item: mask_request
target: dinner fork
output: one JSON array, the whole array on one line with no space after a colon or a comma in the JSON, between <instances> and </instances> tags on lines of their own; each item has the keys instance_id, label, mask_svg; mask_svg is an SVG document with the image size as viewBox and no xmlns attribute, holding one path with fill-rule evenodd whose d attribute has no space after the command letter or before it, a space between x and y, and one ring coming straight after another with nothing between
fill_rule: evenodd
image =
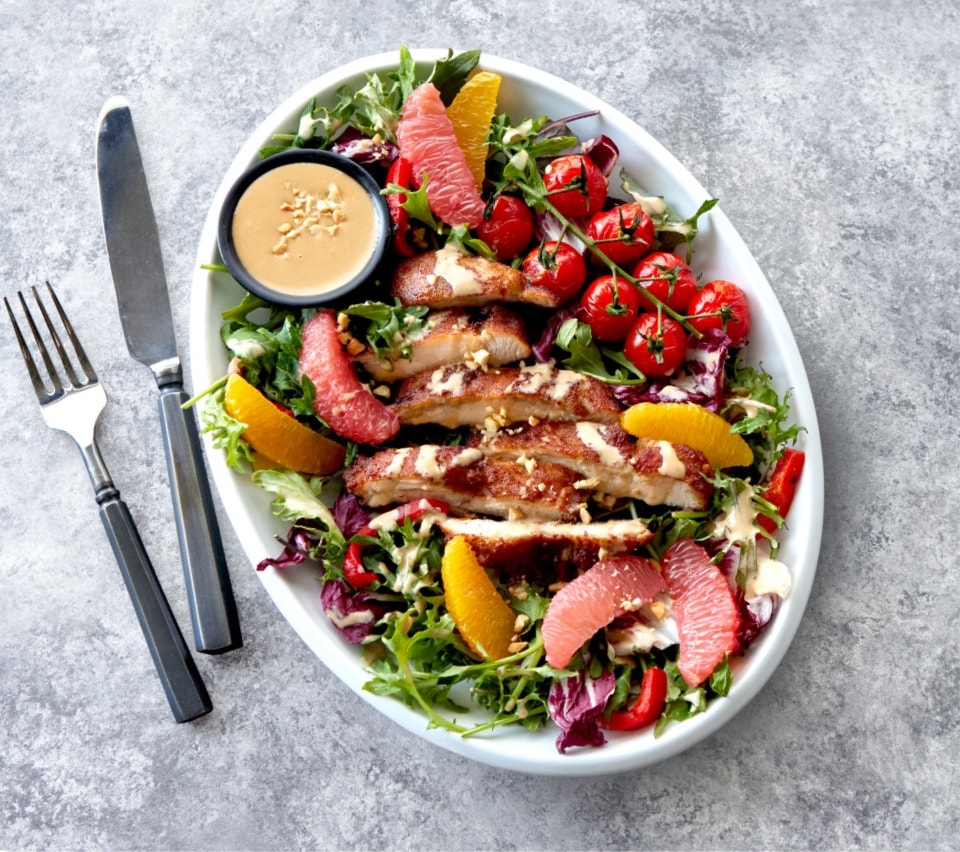
<instances>
[{"instance_id":1,"label":"dinner fork","mask_svg":"<svg viewBox=\"0 0 960 852\"><path fill-rule=\"evenodd\" d=\"M43 376L6 296L4 302L47 425L70 434L79 447L93 486L101 517L174 717L179 722L185 722L208 713L212 708L211 701L164 594L129 510L112 480L99 450L95 437L96 425L107 401L106 393L83 349L51 285L46 282L49 298L74 353L71 359L37 287L30 287L47 333L61 363L57 367L21 291L17 295L33 344L45 371Z\"/></svg>"}]
</instances>

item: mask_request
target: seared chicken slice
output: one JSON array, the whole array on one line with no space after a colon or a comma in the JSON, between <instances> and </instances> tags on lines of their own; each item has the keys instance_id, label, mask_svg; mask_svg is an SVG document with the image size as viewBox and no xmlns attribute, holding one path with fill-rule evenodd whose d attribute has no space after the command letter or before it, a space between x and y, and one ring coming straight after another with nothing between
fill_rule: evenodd
<instances>
[{"instance_id":1,"label":"seared chicken slice","mask_svg":"<svg viewBox=\"0 0 960 852\"><path fill-rule=\"evenodd\" d=\"M545 288L532 285L520 271L508 265L479 256L469 255L451 246L435 251L428 251L403 260L395 268L392 281L391 294L405 305L429 305L436 308L480 306L492 302L520 302L548 308L558 308L559 301L553 292Z\"/></svg>"},{"instance_id":2,"label":"seared chicken slice","mask_svg":"<svg viewBox=\"0 0 960 852\"><path fill-rule=\"evenodd\" d=\"M345 487L369 507L376 508L424 497L431 497L448 503L455 511L503 517L522 517L550 520L578 518L585 499L573 485L579 478L576 473L557 465L545 464L530 472L514 462L486 459L478 449L432 445L382 450L369 457L358 456L344 471Z\"/></svg>"},{"instance_id":3,"label":"seared chicken slice","mask_svg":"<svg viewBox=\"0 0 960 852\"><path fill-rule=\"evenodd\" d=\"M469 445L480 449L487 458L517 461L531 469L543 462L562 465L577 471L583 477L579 487L612 496L639 499L650 505L666 505L695 510L707 508L714 489L704 477L713 473L705 455L691 448L662 441L636 440L618 425L586 422L564 423L544 421L532 426L502 429L494 433L472 434L468 440Z\"/></svg>"},{"instance_id":4,"label":"seared chicken slice","mask_svg":"<svg viewBox=\"0 0 960 852\"><path fill-rule=\"evenodd\" d=\"M467 538L479 561L486 567L512 577L524 576L532 582L542 582L546 585L557 580L570 579L579 570L584 570L605 556L634 550L652 538L652 533L642 521L631 519L579 524L575 523L531 521L500 521L487 518L442 517L436 524L448 538L461 534Z\"/></svg>"},{"instance_id":5,"label":"seared chicken slice","mask_svg":"<svg viewBox=\"0 0 960 852\"><path fill-rule=\"evenodd\" d=\"M621 408L606 384L574 371L558 369L547 363L520 367L504 367L488 371L458 365L418 374L402 381L393 406L404 425L435 423L451 428L467 425L493 429L512 423L526 422L533 418L537 420L618 422Z\"/></svg>"},{"instance_id":6,"label":"seared chicken slice","mask_svg":"<svg viewBox=\"0 0 960 852\"><path fill-rule=\"evenodd\" d=\"M515 313L500 305L491 305L473 313L463 308L433 311L428 316L422 333L410 339L411 357L382 363L368 346L355 357L376 381L386 382L400 380L424 371L430 371L447 364L467 363L498 366L523 360L529 357L531 352L523 322Z\"/></svg>"}]
</instances>

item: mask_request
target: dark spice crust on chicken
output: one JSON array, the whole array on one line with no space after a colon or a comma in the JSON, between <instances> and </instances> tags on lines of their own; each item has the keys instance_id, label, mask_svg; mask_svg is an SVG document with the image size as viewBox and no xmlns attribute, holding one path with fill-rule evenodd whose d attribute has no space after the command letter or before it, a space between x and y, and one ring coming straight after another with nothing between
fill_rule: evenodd
<instances>
[{"instance_id":1,"label":"dark spice crust on chicken","mask_svg":"<svg viewBox=\"0 0 960 852\"><path fill-rule=\"evenodd\" d=\"M708 507L714 489L705 477L713 474L708 460L701 452L683 445L673 445L632 437L617 424L567 423L544 421L537 424L501 429L493 433L476 433L469 436L467 446L479 448L487 458L518 459L559 464L577 471L581 476L596 481L594 486L583 486L612 496L639 499L651 505L666 505L698 510ZM666 453L680 463L682 470L674 470Z\"/></svg>"},{"instance_id":2,"label":"dark spice crust on chicken","mask_svg":"<svg viewBox=\"0 0 960 852\"><path fill-rule=\"evenodd\" d=\"M458 513L474 513L502 518L517 516L545 520L577 519L587 497L576 489L575 484L580 477L573 471L558 465L544 464L531 471L513 461L487 459L474 448L428 445L417 447L382 450L370 456L358 456L344 471L344 483L365 505L375 508L401 503L427 496L446 502Z\"/></svg>"},{"instance_id":3,"label":"dark spice crust on chicken","mask_svg":"<svg viewBox=\"0 0 960 852\"><path fill-rule=\"evenodd\" d=\"M602 382L582 374L556 368L546 363L529 367L506 367L485 371L461 365L415 375L401 382L393 407L404 425L435 423L450 428L465 426L489 427L488 418L497 426L535 420L619 422L621 408L609 388Z\"/></svg>"},{"instance_id":4,"label":"dark spice crust on chicken","mask_svg":"<svg viewBox=\"0 0 960 852\"><path fill-rule=\"evenodd\" d=\"M531 284L520 271L508 265L479 256L475 256L444 249L439 251L428 251L403 260L394 268L390 293L404 305L427 305L438 308L479 306L491 302L518 302L549 308L559 307L557 296L551 290ZM451 264L455 269L447 268L451 276L461 280L449 280L443 273L446 264Z\"/></svg>"}]
</instances>

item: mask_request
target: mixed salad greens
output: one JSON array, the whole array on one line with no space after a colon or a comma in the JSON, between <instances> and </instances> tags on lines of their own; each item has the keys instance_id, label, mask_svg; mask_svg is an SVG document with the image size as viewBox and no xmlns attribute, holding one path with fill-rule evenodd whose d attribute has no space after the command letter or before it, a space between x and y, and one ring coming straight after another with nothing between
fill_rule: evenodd
<instances>
[{"instance_id":1,"label":"mixed salad greens","mask_svg":"<svg viewBox=\"0 0 960 852\"><path fill-rule=\"evenodd\" d=\"M479 66L479 51L449 54L427 67L418 66L403 48L396 68L387 74L370 74L361 88L340 87L331 103L308 102L294 132L276 136L263 157L296 146L330 149L364 164L385 188L397 227L393 250L396 258L446 246L525 269L532 257L567 297L557 310L530 309L534 359L588 375L610 386L625 409L639 403L692 403L724 418L753 451L750 465L712 470L712 501L702 510L684 510L622 498L608 505L604 519L642 519L653 535L636 553L658 569L678 541L695 542L726 582L737 614L736 642L701 683L687 683L678 660L683 639L667 592L633 611L626 611L590 637L563 669L548 664L541 627L557 591L572 577L543 564L491 579L516 616L516 635L507 656L487 660L466 642L446 604L442 573L446 538L436 522L446 508L436 501L418 500L379 518L342 486L341 470L313 476L270 464L245 441L247 425L229 413L224 380L207 392L201 419L229 464L271 494L273 512L290 525L288 536L257 568L282 572L296 565L316 566L324 610L347 642L358 644L371 677L365 688L417 708L435 726L469 737L506 724L533 729L556 723L559 749L603 744L604 731L654 726L655 733L701 712L730 689L734 674L729 660L747 649L762 631L789 590L789 570L777 562L778 538L804 454L793 447L803 429L790 421L789 394L779 396L765 371L744 358L748 317L734 300L696 309L671 301L679 273L664 272L668 287L658 292L648 278L631 274L632 260L616 260L618 245L639 242L640 213L626 206L637 205L650 235L640 257L657 251L685 265L694 257L698 224L717 202L709 200L688 218L676 213L665 200L649 193L618 165L617 139L580 140L575 131L579 117L494 115L486 138L485 219L493 219L498 198L516 199L530 217L513 209L500 236L490 227L450 226L432 210L426 186L396 168L404 157L396 139L405 104L417 87L430 82L448 106ZM249 296L223 315L221 338L232 359L232 370L297 421L346 445L344 467L365 450L361 443L342 440L316 412L316 386L301 368L302 329L319 309L290 309ZM429 319L429 305L403 305L389 297L389 281L377 281L362 300L337 306L338 327L387 362L406 357ZM610 179L603 207L619 211L602 235L560 204L565 193L587 195L585 162ZM633 344L609 334L606 325L627 315L632 326L642 313L653 314L652 330ZM556 279L565 270L558 244L572 247L588 277L571 286ZM558 188L546 165L573 154L581 157L580 171ZM667 322L682 329L679 360L668 365ZM605 282L598 308L587 296L592 280L610 276L626 290ZM438 438L449 445L465 440L464 430L453 429ZM464 723L468 709L483 708L483 722ZM707 283L696 281L689 297L699 297ZM389 389L370 381L368 385L389 398ZM647 294L646 310L632 302Z\"/></svg>"}]
</instances>

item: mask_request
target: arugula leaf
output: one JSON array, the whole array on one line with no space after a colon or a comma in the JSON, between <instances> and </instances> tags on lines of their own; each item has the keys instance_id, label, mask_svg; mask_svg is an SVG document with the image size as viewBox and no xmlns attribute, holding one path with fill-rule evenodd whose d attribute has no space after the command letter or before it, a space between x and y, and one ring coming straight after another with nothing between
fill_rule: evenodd
<instances>
[{"instance_id":1,"label":"arugula leaf","mask_svg":"<svg viewBox=\"0 0 960 852\"><path fill-rule=\"evenodd\" d=\"M623 354L606 348L601 348L594 343L589 325L574 317L567 320L561 325L554 344L569 355L560 362L568 369L575 370L607 383L619 385L636 385L643 384L648 380ZM608 361L618 364L612 371Z\"/></svg>"},{"instance_id":2,"label":"arugula leaf","mask_svg":"<svg viewBox=\"0 0 960 852\"><path fill-rule=\"evenodd\" d=\"M368 301L348 307L343 312L348 316L366 320L363 336L381 363L389 364L402 358L410 358L412 354L412 342L420 336L427 327L425 318L429 312L429 306L403 306L398 298L393 306L384 303Z\"/></svg>"},{"instance_id":3,"label":"arugula leaf","mask_svg":"<svg viewBox=\"0 0 960 852\"><path fill-rule=\"evenodd\" d=\"M704 201L691 217L683 219L668 205L663 197L652 195L643 189L638 183L624 168L620 170L621 188L635 200L644 206L654 223L656 237L665 251L674 251L680 244L687 243L686 259L689 263L692 255L692 243L698 232L698 222L700 218L714 208L720 199L713 198Z\"/></svg>"},{"instance_id":4,"label":"arugula leaf","mask_svg":"<svg viewBox=\"0 0 960 852\"><path fill-rule=\"evenodd\" d=\"M761 368L756 368L743 363L738 352L738 356L726 365L728 391L725 406L722 413L734 422L730 430L741 435L750 444L755 456L755 467L760 469L772 463L782 455L783 448L789 443L795 442L804 428L795 424L788 425L790 393L789 389L781 399L774 388L772 377Z\"/></svg>"},{"instance_id":5,"label":"arugula leaf","mask_svg":"<svg viewBox=\"0 0 960 852\"><path fill-rule=\"evenodd\" d=\"M434 215L430 207L426 192L429 176L425 171L422 176L422 182L420 188L415 190L392 183L388 184L381 190L381 194L386 195L400 194L405 195L405 199L400 205L408 214L412 218L427 225L432 231L439 234L443 229L443 225Z\"/></svg>"},{"instance_id":6,"label":"arugula leaf","mask_svg":"<svg viewBox=\"0 0 960 852\"><path fill-rule=\"evenodd\" d=\"M480 50L470 50L453 55L452 51L448 50L447 57L436 62L429 79L438 90L445 106L449 106L479 61L480 57Z\"/></svg>"}]
</instances>

